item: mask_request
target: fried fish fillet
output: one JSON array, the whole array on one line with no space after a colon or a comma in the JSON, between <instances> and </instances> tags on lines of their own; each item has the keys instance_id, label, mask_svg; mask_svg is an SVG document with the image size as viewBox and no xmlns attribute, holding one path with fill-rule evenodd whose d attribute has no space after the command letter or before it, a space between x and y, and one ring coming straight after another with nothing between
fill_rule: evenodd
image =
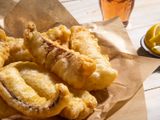
<instances>
[{"instance_id":1,"label":"fried fish fillet","mask_svg":"<svg viewBox=\"0 0 160 120\"><path fill-rule=\"evenodd\" d=\"M17 38L9 37L7 35L6 40L8 42L9 48L9 56L5 63L8 64L13 62L22 61L33 61L33 57L32 56L29 52L24 45L24 39L20 38Z\"/></svg>"},{"instance_id":2,"label":"fried fish fillet","mask_svg":"<svg viewBox=\"0 0 160 120\"><path fill-rule=\"evenodd\" d=\"M85 88L86 80L95 70L96 66L95 61L87 56L79 54L78 52L75 52L66 48L64 48L58 44L55 43L48 39L44 37L38 32L37 33L36 26L32 23L30 23L24 33L25 43L26 46L32 55L35 59L35 60L38 64L42 65L48 69L52 72L53 72L63 80L73 87L76 88L82 89Z\"/></svg>"},{"instance_id":3,"label":"fried fish fillet","mask_svg":"<svg viewBox=\"0 0 160 120\"><path fill-rule=\"evenodd\" d=\"M41 34L45 37L46 37L51 40L58 43L59 44L64 47L68 48L69 46L69 42L71 33L70 28L69 30L66 26L62 25L58 25L60 26L54 27L43 33Z\"/></svg>"},{"instance_id":4,"label":"fried fish fillet","mask_svg":"<svg viewBox=\"0 0 160 120\"><path fill-rule=\"evenodd\" d=\"M53 78L51 76L34 63L30 62L17 62L8 65L4 67L4 68L0 70L0 95L7 104L23 114L30 117L37 118L44 118L53 116L58 114L66 107L69 102L71 96L67 86L61 83L54 83L51 78Z\"/></svg>"},{"instance_id":5,"label":"fried fish fillet","mask_svg":"<svg viewBox=\"0 0 160 120\"><path fill-rule=\"evenodd\" d=\"M94 110L94 107L95 109L97 105L97 101L95 97L93 96L87 91L80 90L70 89L70 91L72 94L72 98L69 103L69 105L65 108L64 109L61 113L60 115L68 119L73 119L80 120L84 119L91 114Z\"/></svg>"},{"instance_id":6,"label":"fried fish fillet","mask_svg":"<svg viewBox=\"0 0 160 120\"><path fill-rule=\"evenodd\" d=\"M105 88L111 84L114 79L115 79L117 75L117 71L111 67L109 60L109 58L107 58L101 54L99 45L98 44L98 40L94 35L89 32L89 30L82 26L73 26L71 29L71 41L70 39L71 45L71 49L72 49L80 53L88 56L96 61L96 69L92 74L87 80L86 85L85 84L86 89L93 90L101 89Z\"/></svg>"},{"instance_id":7,"label":"fried fish fillet","mask_svg":"<svg viewBox=\"0 0 160 120\"><path fill-rule=\"evenodd\" d=\"M24 44L24 39L22 38L17 38L6 36L5 33L4 34L6 37L5 38L8 43L9 47L9 56L5 63L8 64L13 62L22 61L33 61L33 57L32 56L26 48ZM68 43L70 36L71 33L69 29L63 25L59 25L59 26L53 28L41 34L43 35L43 36L48 38L55 42L57 42L59 44L65 46L63 47L68 47L69 45Z\"/></svg>"},{"instance_id":8,"label":"fried fish fillet","mask_svg":"<svg viewBox=\"0 0 160 120\"><path fill-rule=\"evenodd\" d=\"M6 35L4 31L0 29L0 69L4 64L7 59L8 59L9 53L9 47L7 42L6 41Z\"/></svg>"},{"instance_id":9,"label":"fried fish fillet","mask_svg":"<svg viewBox=\"0 0 160 120\"><path fill-rule=\"evenodd\" d=\"M32 56L26 48L25 49L24 43L24 39L20 38L15 38L6 36L5 32L4 31L0 29L0 67L2 67L4 63L7 64L12 63L10 62L23 61L32 61L33 57Z\"/></svg>"}]
</instances>

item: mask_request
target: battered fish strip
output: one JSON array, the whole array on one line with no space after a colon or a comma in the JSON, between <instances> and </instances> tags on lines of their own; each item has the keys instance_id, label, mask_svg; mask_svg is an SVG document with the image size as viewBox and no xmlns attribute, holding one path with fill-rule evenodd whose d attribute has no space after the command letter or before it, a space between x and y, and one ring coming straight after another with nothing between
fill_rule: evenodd
<instances>
[{"instance_id":1,"label":"battered fish strip","mask_svg":"<svg viewBox=\"0 0 160 120\"><path fill-rule=\"evenodd\" d=\"M64 117L68 119L73 119L80 120L84 119L91 114L94 110L94 107L95 109L97 105L97 101L95 97L91 95L88 91L84 91L80 90L70 89L70 91L72 94L72 98L69 103L69 105L65 108L64 109L61 113L60 115L63 117Z\"/></svg>"},{"instance_id":2,"label":"battered fish strip","mask_svg":"<svg viewBox=\"0 0 160 120\"><path fill-rule=\"evenodd\" d=\"M58 43L59 44L64 47L68 48L69 47L69 43L71 32L67 27L63 25L58 25L60 26L54 27L43 33L41 34L45 37L46 37L51 40Z\"/></svg>"},{"instance_id":3,"label":"battered fish strip","mask_svg":"<svg viewBox=\"0 0 160 120\"><path fill-rule=\"evenodd\" d=\"M35 61L39 64L44 66L52 72L53 72L63 80L73 87L76 88L85 88L86 81L89 76L93 73L96 67L95 61L92 59L84 55L82 55L78 53L63 47L42 36L39 32L38 33L34 24L29 24L27 29L26 29L24 33L25 43L26 46L35 59Z\"/></svg>"},{"instance_id":4,"label":"battered fish strip","mask_svg":"<svg viewBox=\"0 0 160 120\"><path fill-rule=\"evenodd\" d=\"M9 57L6 61L5 63L8 64L13 62L22 61L33 61L33 57L32 56L26 48L24 44L24 39L20 38L16 38L7 36L5 35L4 31L2 31L6 37L5 38L8 43L9 47ZM41 34L43 35L43 36L48 38L55 42L56 42L61 45L68 48L69 44L68 45L70 36L71 33L69 29L63 25L59 25L59 26L53 28Z\"/></svg>"},{"instance_id":5,"label":"battered fish strip","mask_svg":"<svg viewBox=\"0 0 160 120\"><path fill-rule=\"evenodd\" d=\"M94 35L89 32L89 30L82 26L73 26L71 29L71 41L70 39L71 45L71 49L72 49L93 59L96 61L96 69L89 77L86 81L87 81L85 85L86 88L84 89L92 90L103 89L110 85L114 79L115 79L117 75L117 71L111 67L109 60L109 58L107 58L101 54L99 45L98 44L98 40Z\"/></svg>"},{"instance_id":6,"label":"battered fish strip","mask_svg":"<svg viewBox=\"0 0 160 120\"><path fill-rule=\"evenodd\" d=\"M9 53L9 47L7 42L6 41L6 35L4 31L0 29L0 69L4 64L7 59L8 59Z\"/></svg>"},{"instance_id":7,"label":"battered fish strip","mask_svg":"<svg viewBox=\"0 0 160 120\"><path fill-rule=\"evenodd\" d=\"M9 48L9 56L5 63L6 64L13 63L11 62L24 61L33 61L33 57L32 56L29 52L24 45L24 39L20 38L17 38L9 37L7 35L6 40L8 42Z\"/></svg>"},{"instance_id":8,"label":"battered fish strip","mask_svg":"<svg viewBox=\"0 0 160 120\"><path fill-rule=\"evenodd\" d=\"M2 69L0 71L0 95L7 104L12 107L18 111L23 113L24 115L29 116L35 118L44 118L53 116L59 114L68 104L71 96L69 91L67 87L64 85L60 83L54 83L51 79L51 77L34 63L28 62L17 62L8 65Z\"/></svg>"}]
</instances>

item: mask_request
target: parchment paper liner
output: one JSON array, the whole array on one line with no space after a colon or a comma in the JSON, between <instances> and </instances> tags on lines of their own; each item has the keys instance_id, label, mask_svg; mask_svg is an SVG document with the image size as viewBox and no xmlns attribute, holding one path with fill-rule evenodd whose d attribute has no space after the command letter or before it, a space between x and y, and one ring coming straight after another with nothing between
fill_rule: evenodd
<instances>
[{"instance_id":1,"label":"parchment paper liner","mask_svg":"<svg viewBox=\"0 0 160 120\"><path fill-rule=\"evenodd\" d=\"M92 92L96 97L99 103L94 113L89 116L87 120L101 120L105 119L110 116L117 111L125 104L131 99L142 86L142 81L155 69L159 66L160 62L159 60L132 55L130 54L136 54L134 49L125 30L122 26L121 22L117 19L109 20L109 21L93 23L85 24L99 39L99 44L101 47L101 51L104 55L109 54L112 66L117 69L119 73L118 77L111 86L104 90L98 91L94 91ZM39 31L44 31L53 26L58 22L62 23L70 27L70 26L78 24L76 20L71 16L57 0L45 0L45 2L42 0L21 0L19 4L17 4L15 8L5 17L4 24L4 29L11 35L16 36L22 36L22 31L23 33L24 27L28 21L32 21L36 23ZM58 117L54 117L54 119L63 119Z\"/></svg>"}]
</instances>

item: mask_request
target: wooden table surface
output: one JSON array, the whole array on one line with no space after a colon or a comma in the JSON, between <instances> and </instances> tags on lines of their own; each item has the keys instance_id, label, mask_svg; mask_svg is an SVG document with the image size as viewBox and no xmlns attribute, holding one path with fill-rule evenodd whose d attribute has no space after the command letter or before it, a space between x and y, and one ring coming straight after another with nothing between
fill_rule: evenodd
<instances>
[{"instance_id":1,"label":"wooden table surface","mask_svg":"<svg viewBox=\"0 0 160 120\"><path fill-rule=\"evenodd\" d=\"M135 0L135 5L133 10L129 21L130 21L129 25L127 28L128 33L136 50L137 50L138 54L146 56L151 57L140 48L140 39L153 24L160 22L160 0ZM99 0L60 0L60 1L69 11L78 21L80 23L84 23L97 21L101 21L102 17L99 5ZM147 107L148 116L148 120L160 120L160 72L160 68L159 68L151 75L145 80L144 84L145 96Z\"/></svg>"},{"instance_id":2,"label":"wooden table surface","mask_svg":"<svg viewBox=\"0 0 160 120\"><path fill-rule=\"evenodd\" d=\"M149 56L140 48L140 39L153 24L160 22L160 0L135 0L135 5L132 14L131 14L129 26L127 27L128 33L136 50L137 50L140 55L145 55ZM59 0L68 10L78 21L80 23L84 23L97 21L101 21L102 17L99 5L99 0ZM160 120L160 70L160 66L156 71L145 80L144 85L145 95L147 107L148 115L148 120ZM0 0L1 7L0 12L0 25L2 25L3 21L1 21L5 15L7 10L6 11L6 7L8 10L8 6L12 6L11 10L16 4L16 3L21 0L5 0L5 5L3 0Z\"/></svg>"}]
</instances>

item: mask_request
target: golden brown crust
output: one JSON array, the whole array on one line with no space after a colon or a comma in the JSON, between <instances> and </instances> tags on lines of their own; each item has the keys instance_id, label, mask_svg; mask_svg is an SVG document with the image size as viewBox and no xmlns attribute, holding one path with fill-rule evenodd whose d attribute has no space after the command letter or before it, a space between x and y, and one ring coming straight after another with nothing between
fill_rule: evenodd
<instances>
[{"instance_id":1,"label":"golden brown crust","mask_svg":"<svg viewBox=\"0 0 160 120\"><path fill-rule=\"evenodd\" d=\"M0 67L2 67L7 59L8 59L9 53L9 47L7 42L6 41L6 35L4 31L0 29Z\"/></svg>"},{"instance_id":2,"label":"golden brown crust","mask_svg":"<svg viewBox=\"0 0 160 120\"><path fill-rule=\"evenodd\" d=\"M91 95L88 91L73 89L75 88L86 89L86 83L89 82L88 79L96 69L96 64L94 60L86 55L78 54L80 53L69 49L69 43L71 35L71 31L62 25L53 28L44 33L40 33L36 31L36 27L34 24L30 23L27 28L24 35L26 40L19 38L7 37L4 32L5 31L0 32L0 37L3 44L5 43L8 46L3 46L3 48L7 48L9 52L7 53L9 57L8 59L4 57L3 58L2 66L5 63L10 65L5 66L5 67L0 69L0 95L7 104L1 104L1 98L0 101L0 105L4 105L8 110L3 117L7 117L19 113L34 119L46 118L60 114L61 116L69 119L73 119L80 120L84 119L92 113L97 105L97 101L95 97ZM55 73L67 83L74 87L69 89L63 84L58 81L53 75L48 72L44 70L35 63L29 61L35 61L46 68ZM16 61L27 61L29 62L14 62ZM0 112L4 109L0 109ZM0 48L2 45L0 43ZM10 108L13 107L14 109Z\"/></svg>"},{"instance_id":3,"label":"golden brown crust","mask_svg":"<svg viewBox=\"0 0 160 120\"><path fill-rule=\"evenodd\" d=\"M24 39L20 38L15 38L6 36L5 32L4 31L0 29L0 66L1 68L4 64L8 64L13 62L22 61L32 61L33 59L33 58L29 52L24 45Z\"/></svg>"},{"instance_id":4,"label":"golden brown crust","mask_svg":"<svg viewBox=\"0 0 160 120\"><path fill-rule=\"evenodd\" d=\"M69 44L71 32L67 27L63 25L58 25L60 26L54 27L43 33L42 34L43 36L53 41L54 42L56 42L60 45L66 48L70 47L69 46Z\"/></svg>"},{"instance_id":5,"label":"golden brown crust","mask_svg":"<svg viewBox=\"0 0 160 120\"><path fill-rule=\"evenodd\" d=\"M78 120L86 118L88 115L92 113L97 104L97 102L94 96L93 96L87 91L72 89L70 87L70 93L68 90L63 84L57 83L57 81L54 81L54 77L50 73L46 72L34 63L30 62L17 62L8 65L1 70L0 73L0 94L5 101L11 106L18 111L22 113L27 116L35 118L44 118L56 115L60 113L61 111L61 116L62 116L69 119L76 119ZM72 97L70 94L71 91Z\"/></svg>"},{"instance_id":6,"label":"golden brown crust","mask_svg":"<svg viewBox=\"0 0 160 120\"><path fill-rule=\"evenodd\" d=\"M76 88L81 88L81 90L84 86L86 81L84 80L88 77L94 72L96 66L95 65L95 61L86 56L82 55L81 55L78 53L63 47L42 36L39 32L36 31L35 25L29 25L24 34L25 39L25 44L35 59L37 63L44 66L50 70L51 71L55 73L66 82L70 85Z\"/></svg>"},{"instance_id":7,"label":"golden brown crust","mask_svg":"<svg viewBox=\"0 0 160 120\"><path fill-rule=\"evenodd\" d=\"M9 56L7 60L6 59L5 64L8 64L13 62L22 61L33 61L33 57L32 56L26 48L24 44L24 39L20 38L7 37L6 40L8 42L9 48Z\"/></svg>"},{"instance_id":8,"label":"golden brown crust","mask_svg":"<svg viewBox=\"0 0 160 120\"><path fill-rule=\"evenodd\" d=\"M65 108L61 113L60 115L68 119L73 119L80 120L84 119L91 114L94 110L94 107L95 109L97 105L97 101L95 97L91 95L88 91L79 90L71 89L70 87L70 91L72 94L72 99L70 101L68 106L66 107Z\"/></svg>"},{"instance_id":9,"label":"golden brown crust","mask_svg":"<svg viewBox=\"0 0 160 120\"><path fill-rule=\"evenodd\" d=\"M66 108L68 101L69 103L70 95L68 88L65 85L61 84L55 84L51 82L50 78L46 78L49 75L45 75L42 71L39 71L39 67L34 63L26 62L18 62L9 65L0 70L0 94L9 106L11 106L18 111L22 112L25 115L32 117L40 118L44 118L56 115L60 113L65 106ZM29 71L30 72L30 76L28 79L27 76ZM43 90L44 94L40 94L41 90ZM33 81L37 79L37 83ZM45 79L45 85L42 79L44 80ZM37 74L36 78L35 74Z\"/></svg>"},{"instance_id":10,"label":"golden brown crust","mask_svg":"<svg viewBox=\"0 0 160 120\"><path fill-rule=\"evenodd\" d=\"M109 59L107 56L103 56L100 51L100 48L98 44L98 40L94 35L89 32L89 30L82 26L73 26L71 29L71 49L72 49L80 53L88 56L96 61L96 69L93 73L87 80L85 88L89 90L103 89L109 86L116 77L117 75L117 71L112 68L110 64Z\"/></svg>"}]
</instances>

